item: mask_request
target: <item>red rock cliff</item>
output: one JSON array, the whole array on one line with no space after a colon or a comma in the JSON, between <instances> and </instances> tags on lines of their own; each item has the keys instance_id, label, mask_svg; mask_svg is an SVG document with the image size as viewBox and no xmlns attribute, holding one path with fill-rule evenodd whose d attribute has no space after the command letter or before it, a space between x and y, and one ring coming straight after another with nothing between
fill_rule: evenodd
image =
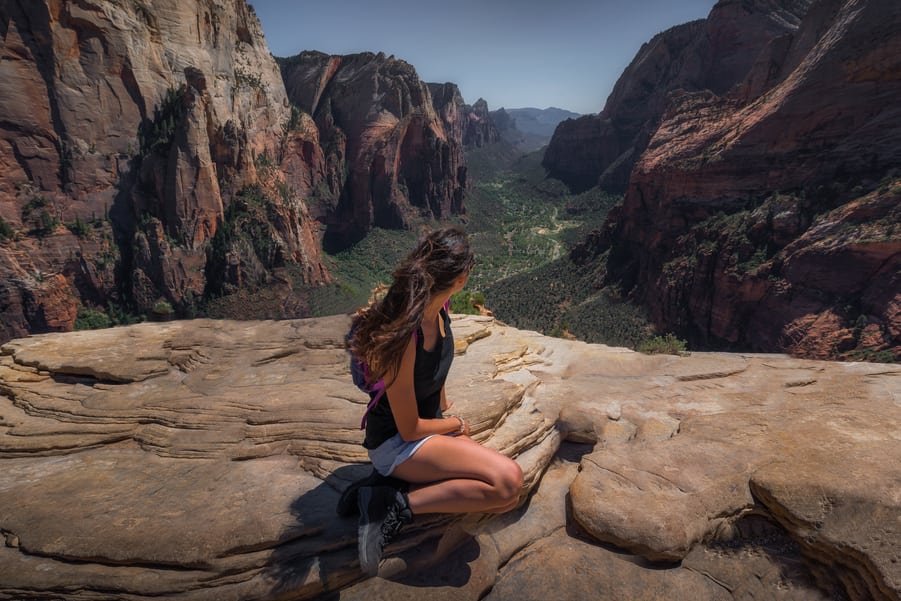
<instances>
[{"instance_id":1,"label":"red rock cliff","mask_svg":"<svg viewBox=\"0 0 901 601\"><path fill-rule=\"evenodd\" d=\"M310 284L327 277L320 263L317 240L303 200L325 176L315 126L293 117L278 69L268 50L255 14L243 0L166 0L123 2L108 0L9 0L0 6L0 115L0 307L2 340L34 331L72 328L76 305L106 306L109 300L143 313L162 300L185 314L209 287L210 246L238 193L252 185L281 193L266 195L274 216L261 225L274 237L277 250L265 262L264 270L282 261L302 264ZM259 259L220 239L220 250L244 267ZM260 165L287 163L287 175L261 176Z\"/></svg>"},{"instance_id":2,"label":"red rock cliff","mask_svg":"<svg viewBox=\"0 0 901 601\"><path fill-rule=\"evenodd\" d=\"M427 84L421 82L412 66L405 62L382 54L365 53L345 56L331 56L316 52L306 52L280 61L288 96L304 112L312 115L322 135L324 149L330 172L340 174L338 198L312 207L317 217L328 225L326 244L345 244L364 234L374 226L394 228L409 227L419 218L440 218L462 212L466 177L459 116L451 115L458 109L452 101L442 106L442 115L436 109Z\"/></svg>"},{"instance_id":3,"label":"red rock cliff","mask_svg":"<svg viewBox=\"0 0 901 601\"><path fill-rule=\"evenodd\" d=\"M813 0L721 0L711 11L707 19L676 26L656 36L642 47L617 82L600 114L586 116L561 123L548 146L543 163L552 176L567 182L573 189L582 190L599 184L606 190L616 193L625 192L632 168L643 152L669 104L669 96L675 91L710 90L717 94L725 93L745 79L763 49L773 42L793 33Z\"/></svg>"},{"instance_id":4,"label":"red rock cliff","mask_svg":"<svg viewBox=\"0 0 901 601\"><path fill-rule=\"evenodd\" d=\"M608 281L621 284L647 303L658 328L680 332L696 342L765 351L786 350L814 357L901 358L901 144L901 111L897 100L901 97L901 5L893 0L832 0L815 4L794 33L775 38L759 53L745 80L727 90L684 93L674 97L634 171L621 209L609 218L606 229L578 251L597 254L609 248Z\"/></svg>"}]
</instances>

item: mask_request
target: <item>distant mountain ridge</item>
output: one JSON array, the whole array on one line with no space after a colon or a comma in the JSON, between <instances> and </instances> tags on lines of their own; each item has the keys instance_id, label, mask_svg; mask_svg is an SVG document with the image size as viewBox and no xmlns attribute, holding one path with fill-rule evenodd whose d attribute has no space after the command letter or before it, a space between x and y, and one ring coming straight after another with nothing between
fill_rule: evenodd
<instances>
[{"instance_id":1,"label":"distant mountain ridge","mask_svg":"<svg viewBox=\"0 0 901 601\"><path fill-rule=\"evenodd\" d=\"M550 107L542 109L532 107L507 109L503 107L490 113L503 139L516 146L519 150L528 151L537 150L549 143L558 125L564 121L581 117L578 113L555 107Z\"/></svg>"}]
</instances>

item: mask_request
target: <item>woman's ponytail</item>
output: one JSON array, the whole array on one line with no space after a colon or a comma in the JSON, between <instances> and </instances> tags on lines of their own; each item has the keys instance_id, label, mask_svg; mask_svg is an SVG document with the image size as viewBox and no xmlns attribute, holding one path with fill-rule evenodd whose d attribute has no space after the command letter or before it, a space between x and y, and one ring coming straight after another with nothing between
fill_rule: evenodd
<instances>
[{"instance_id":1,"label":"woman's ponytail","mask_svg":"<svg viewBox=\"0 0 901 601\"><path fill-rule=\"evenodd\" d=\"M402 356L412 335L420 325L428 302L434 292L449 288L460 275L471 268L473 260L467 236L461 229L452 227L431 232L393 272L393 282L384 295L356 313L349 346L352 352L367 363L373 379L385 378L388 382L395 377Z\"/></svg>"}]
</instances>

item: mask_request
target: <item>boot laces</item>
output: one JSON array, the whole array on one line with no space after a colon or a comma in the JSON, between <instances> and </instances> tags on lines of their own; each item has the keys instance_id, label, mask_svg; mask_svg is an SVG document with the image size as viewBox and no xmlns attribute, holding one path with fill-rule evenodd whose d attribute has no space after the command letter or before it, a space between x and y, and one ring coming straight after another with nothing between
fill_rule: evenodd
<instances>
[{"instance_id":1,"label":"boot laces","mask_svg":"<svg viewBox=\"0 0 901 601\"><path fill-rule=\"evenodd\" d=\"M403 525L409 521L405 511L401 509L394 503L388 510L388 512L380 528L383 539L383 546L387 544L396 537Z\"/></svg>"}]
</instances>

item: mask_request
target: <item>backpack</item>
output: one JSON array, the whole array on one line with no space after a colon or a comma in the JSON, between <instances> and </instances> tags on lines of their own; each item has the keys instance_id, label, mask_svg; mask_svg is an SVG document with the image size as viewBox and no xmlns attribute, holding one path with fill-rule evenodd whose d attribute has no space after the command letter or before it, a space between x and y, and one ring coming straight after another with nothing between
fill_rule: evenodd
<instances>
[{"instance_id":1,"label":"backpack","mask_svg":"<svg viewBox=\"0 0 901 601\"><path fill-rule=\"evenodd\" d=\"M383 378L373 382L371 380L368 365L349 350L349 343L355 331L355 326L353 326L345 337L346 344L350 355L350 370L353 382L359 389L371 396L371 399L367 406L361 422L360 429L365 429L369 413L378 403L384 395L386 390L386 385ZM413 338L414 344L418 344L418 329L413 331ZM449 315L450 300L448 299L444 306L445 313Z\"/></svg>"}]
</instances>

